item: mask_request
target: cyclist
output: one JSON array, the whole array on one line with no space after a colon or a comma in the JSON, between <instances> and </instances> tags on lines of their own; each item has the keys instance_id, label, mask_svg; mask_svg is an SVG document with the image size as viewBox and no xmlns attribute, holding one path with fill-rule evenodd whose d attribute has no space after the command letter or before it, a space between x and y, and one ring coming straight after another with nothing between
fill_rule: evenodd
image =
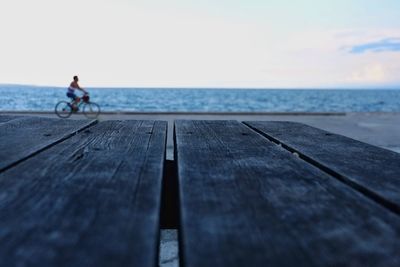
<instances>
[{"instance_id":1,"label":"cyclist","mask_svg":"<svg viewBox=\"0 0 400 267\"><path fill-rule=\"evenodd\" d=\"M84 89L80 87L78 83L79 81L79 80L78 76L74 76L73 79L73 80L68 88L68 90L66 95L73 100L72 105L72 109L75 111L77 111L77 103L81 102L80 101L80 98L75 94L75 90L79 90L83 92L86 95L89 93Z\"/></svg>"}]
</instances>

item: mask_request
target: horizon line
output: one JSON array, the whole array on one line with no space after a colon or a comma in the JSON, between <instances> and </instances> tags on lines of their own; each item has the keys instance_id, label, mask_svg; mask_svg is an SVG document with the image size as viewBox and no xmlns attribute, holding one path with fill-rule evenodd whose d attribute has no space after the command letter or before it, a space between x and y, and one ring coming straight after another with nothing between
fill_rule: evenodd
<instances>
[{"instance_id":1,"label":"horizon line","mask_svg":"<svg viewBox=\"0 0 400 267\"><path fill-rule=\"evenodd\" d=\"M244 90L248 89L261 90L400 90L400 85L376 86L369 85L369 86L343 86L335 86L301 87L251 87L217 86L153 86L84 86L84 88L95 89L223 89ZM7 83L0 83L0 86L18 87L16 86L28 87L55 88L67 88L67 86L45 85L29 84Z\"/></svg>"}]
</instances>

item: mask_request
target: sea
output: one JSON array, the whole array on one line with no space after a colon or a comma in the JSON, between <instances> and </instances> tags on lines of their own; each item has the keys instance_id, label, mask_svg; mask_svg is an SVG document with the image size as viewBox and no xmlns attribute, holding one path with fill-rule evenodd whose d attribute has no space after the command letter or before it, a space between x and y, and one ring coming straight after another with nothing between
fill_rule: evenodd
<instances>
[{"instance_id":1,"label":"sea","mask_svg":"<svg viewBox=\"0 0 400 267\"><path fill-rule=\"evenodd\" d=\"M116 112L400 112L400 90L390 89L355 89L351 90L339 89L237 89L217 88L212 89L190 88L87 88L90 94L91 101L98 103L103 111ZM66 93L66 88L54 87L0 85L0 111L53 111L56 103L61 100L67 100Z\"/></svg>"}]
</instances>

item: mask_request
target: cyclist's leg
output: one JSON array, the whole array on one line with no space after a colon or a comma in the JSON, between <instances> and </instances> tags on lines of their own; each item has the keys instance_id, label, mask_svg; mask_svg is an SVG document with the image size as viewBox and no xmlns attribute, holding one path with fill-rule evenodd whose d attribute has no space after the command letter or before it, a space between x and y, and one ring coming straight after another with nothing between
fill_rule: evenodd
<instances>
[{"instance_id":1,"label":"cyclist's leg","mask_svg":"<svg viewBox=\"0 0 400 267\"><path fill-rule=\"evenodd\" d=\"M69 93L68 91L67 96L67 97L71 98L72 102L71 100L72 109L75 110L79 109L78 108L77 105L79 102L79 97L78 97L73 93Z\"/></svg>"}]
</instances>

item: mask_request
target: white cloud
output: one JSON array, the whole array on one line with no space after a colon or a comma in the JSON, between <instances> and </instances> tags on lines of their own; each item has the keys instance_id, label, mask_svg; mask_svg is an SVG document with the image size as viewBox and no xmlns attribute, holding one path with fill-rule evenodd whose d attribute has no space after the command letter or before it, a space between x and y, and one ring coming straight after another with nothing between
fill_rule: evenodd
<instances>
[{"instance_id":1,"label":"white cloud","mask_svg":"<svg viewBox=\"0 0 400 267\"><path fill-rule=\"evenodd\" d=\"M348 82L374 83L385 81L385 71L384 67L380 64L371 64L373 65L368 65L361 69L362 70L354 71L352 74Z\"/></svg>"}]
</instances>

